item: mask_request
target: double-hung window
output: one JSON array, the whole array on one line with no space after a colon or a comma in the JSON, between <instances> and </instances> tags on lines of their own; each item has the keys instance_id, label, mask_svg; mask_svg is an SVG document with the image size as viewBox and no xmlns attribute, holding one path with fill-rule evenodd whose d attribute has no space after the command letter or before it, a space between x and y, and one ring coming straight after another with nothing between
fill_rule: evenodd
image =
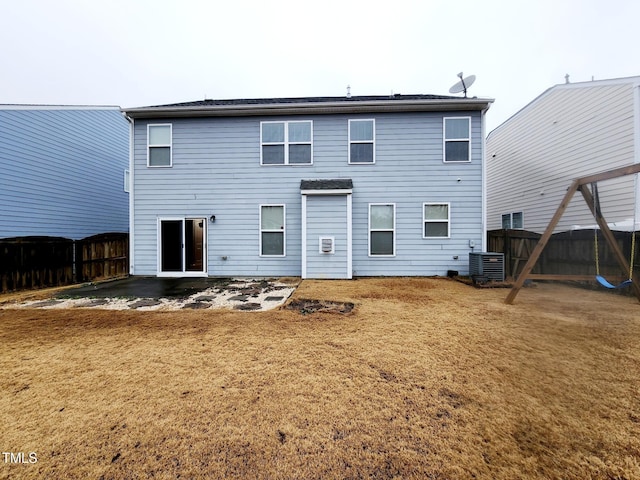
<instances>
[{"instance_id":1,"label":"double-hung window","mask_svg":"<svg viewBox=\"0 0 640 480\"><path fill-rule=\"evenodd\" d=\"M444 137L443 141L444 157L444 162L470 162L470 143L471 121L471 117L444 117Z\"/></svg>"},{"instance_id":2,"label":"double-hung window","mask_svg":"<svg viewBox=\"0 0 640 480\"><path fill-rule=\"evenodd\" d=\"M369 256L395 256L395 204L369 204Z\"/></svg>"},{"instance_id":3,"label":"double-hung window","mask_svg":"<svg viewBox=\"0 0 640 480\"><path fill-rule=\"evenodd\" d=\"M269 121L267 122L261 122L261 165L312 165L312 121Z\"/></svg>"},{"instance_id":4,"label":"double-hung window","mask_svg":"<svg viewBox=\"0 0 640 480\"><path fill-rule=\"evenodd\" d=\"M147 165L150 167L172 167L172 124L148 124L148 160Z\"/></svg>"},{"instance_id":5,"label":"double-hung window","mask_svg":"<svg viewBox=\"0 0 640 480\"><path fill-rule=\"evenodd\" d=\"M450 205L447 203L423 203L423 238L448 238L450 235Z\"/></svg>"},{"instance_id":6,"label":"double-hung window","mask_svg":"<svg viewBox=\"0 0 640 480\"><path fill-rule=\"evenodd\" d=\"M285 256L285 205L260 205L260 256Z\"/></svg>"},{"instance_id":7,"label":"double-hung window","mask_svg":"<svg viewBox=\"0 0 640 480\"><path fill-rule=\"evenodd\" d=\"M375 119L364 119L362 120L349 120L349 159L348 163L353 164L370 164L375 163Z\"/></svg>"}]
</instances>

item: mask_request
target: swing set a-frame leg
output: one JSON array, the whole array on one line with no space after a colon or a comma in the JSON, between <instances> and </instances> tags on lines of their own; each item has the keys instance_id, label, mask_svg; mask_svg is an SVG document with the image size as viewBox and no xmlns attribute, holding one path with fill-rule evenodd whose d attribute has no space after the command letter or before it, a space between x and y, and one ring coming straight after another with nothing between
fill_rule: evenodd
<instances>
[{"instance_id":1,"label":"swing set a-frame leg","mask_svg":"<svg viewBox=\"0 0 640 480\"><path fill-rule=\"evenodd\" d=\"M521 273L519 274L515 283L505 300L505 304L513 304L513 301L524 284L549 240L555 228L569 204L571 200L578 188L579 184L578 180L575 180L568 189L561 203L541 237L532 252Z\"/></svg>"}]
</instances>

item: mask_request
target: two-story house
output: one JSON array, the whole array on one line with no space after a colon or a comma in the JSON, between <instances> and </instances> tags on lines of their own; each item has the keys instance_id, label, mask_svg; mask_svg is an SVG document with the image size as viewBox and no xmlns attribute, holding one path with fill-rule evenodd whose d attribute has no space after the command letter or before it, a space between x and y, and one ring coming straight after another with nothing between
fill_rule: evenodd
<instances>
[{"instance_id":1,"label":"two-story house","mask_svg":"<svg viewBox=\"0 0 640 480\"><path fill-rule=\"evenodd\" d=\"M355 276L414 276L445 275L449 269L468 273L468 253L483 250L485 237L484 148L484 115L493 100L429 95L394 95L234 100L208 100L169 105L124 109L133 123L130 212L131 274L166 276L300 276L304 278L351 278Z\"/></svg>"},{"instance_id":2,"label":"two-story house","mask_svg":"<svg viewBox=\"0 0 640 480\"><path fill-rule=\"evenodd\" d=\"M621 167L640 163L640 76L624 78L560 84L552 86L491 132L487 139L487 215L488 229L524 229L540 233L544 231L574 179ZM634 218L640 218L640 206L636 202L640 186L631 175L599 183L600 202L612 229L631 230ZM565 231L586 226L592 227L596 224L585 202L580 198L571 202L556 227L556 231Z\"/></svg>"}]
</instances>

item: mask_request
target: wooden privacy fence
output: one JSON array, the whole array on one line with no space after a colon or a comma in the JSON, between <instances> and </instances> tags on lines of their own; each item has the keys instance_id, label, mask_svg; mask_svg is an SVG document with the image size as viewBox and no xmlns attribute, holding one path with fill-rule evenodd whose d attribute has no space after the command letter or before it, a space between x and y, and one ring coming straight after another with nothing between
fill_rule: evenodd
<instances>
[{"instance_id":1,"label":"wooden privacy fence","mask_svg":"<svg viewBox=\"0 0 640 480\"><path fill-rule=\"evenodd\" d=\"M0 292L4 292L49 286L67 285L73 282L74 246L73 240L56 237L23 237L4 239L0 240Z\"/></svg>"},{"instance_id":2,"label":"wooden privacy fence","mask_svg":"<svg viewBox=\"0 0 640 480\"><path fill-rule=\"evenodd\" d=\"M127 233L106 233L75 241L70 239L55 237L24 237L0 239L0 293L19 290L69 285L74 283L123 276L128 274L128 247L129 241Z\"/></svg>"},{"instance_id":3,"label":"wooden privacy fence","mask_svg":"<svg viewBox=\"0 0 640 480\"><path fill-rule=\"evenodd\" d=\"M127 275L129 270L128 260L129 244L128 234L124 233L108 233L94 236L83 239L76 242L76 280L80 282L87 281L91 281L97 279L118 277Z\"/></svg>"},{"instance_id":4,"label":"wooden privacy fence","mask_svg":"<svg viewBox=\"0 0 640 480\"><path fill-rule=\"evenodd\" d=\"M575 230L553 234L533 269L532 274L573 275L583 275L586 279L595 280L596 271L594 230ZM535 246L539 241L541 234L523 230L496 230L487 232L487 251L504 253L505 275L508 278L516 278L521 272ZM600 273L605 277L620 280L628 278L628 272L622 272L609 245L600 236L598 240ZM617 244L629 260L632 241L632 232L613 231ZM640 242L636 241L636 252L634 258L634 270L640 267Z\"/></svg>"}]
</instances>

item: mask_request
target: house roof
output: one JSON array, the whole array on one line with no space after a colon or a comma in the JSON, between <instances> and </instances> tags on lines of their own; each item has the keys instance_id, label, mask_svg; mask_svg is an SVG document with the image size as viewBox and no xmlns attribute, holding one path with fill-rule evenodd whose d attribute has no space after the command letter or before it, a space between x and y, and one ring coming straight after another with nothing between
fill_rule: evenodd
<instances>
[{"instance_id":1,"label":"house roof","mask_svg":"<svg viewBox=\"0 0 640 480\"><path fill-rule=\"evenodd\" d=\"M0 104L0 110L121 110L120 106L112 105L61 105L39 104Z\"/></svg>"},{"instance_id":2,"label":"house roof","mask_svg":"<svg viewBox=\"0 0 640 480\"><path fill-rule=\"evenodd\" d=\"M352 179L320 179L316 180L301 180L301 187L300 187L302 191L317 190L348 190L353 188L353 184Z\"/></svg>"},{"instance_id":3,"label":"house roof","mask_svg":"<svg viewBox=\"0 0 640 480\"><path fill-rule=\"evenodd\" d=\"M197 101L154 106L122 109L126 114L132 118L189 117L204 116L296 115L301 114L397 112L402 111L461 111L486 110L494 99L466 98L449 96L420 94L410 95L395 94L383 96L311 97L213 100L209 99Z\"/></svg>"},{"instance_id":4,"label":"house roof","mask_svg":"<svg viewBox=\"0 0 640 480\"><path fill-rule=\"evenodd\" d=\"M556 91L581 89L624 84L635 85L640 84L640 76L633 76L631 77L627 77L579 82L572 83L568 82L554 85L548 88L524 106L517 111L494 129L486 136L488 138L503 127L543 99L545 97Z\"/></svg>"}]
</instances>

